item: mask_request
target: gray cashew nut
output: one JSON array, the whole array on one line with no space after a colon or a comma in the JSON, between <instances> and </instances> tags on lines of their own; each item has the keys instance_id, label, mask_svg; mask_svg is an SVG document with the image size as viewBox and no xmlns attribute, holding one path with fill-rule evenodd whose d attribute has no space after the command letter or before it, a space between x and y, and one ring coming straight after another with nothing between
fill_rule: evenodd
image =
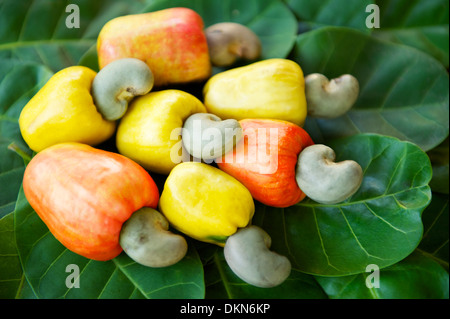
<instances>
[{"instance_id":1,"label":"gray cashew nut","mask_svg":"<svg viewBox=\"0 0 450 319\"><path fill-rule=\"evenodd\" d=\"M264 288L268 288L277 286L284 282L291 272L291 263L286 257L269 250L271 243L271 238L264 230L259 227L253 225L240 229L227 239L224 249L225 258L229 266L236 275L244 281L254 286Z\"/></svg>"},{"instance_id":2,"label":"gray cashew nut","mask_svg":"<svg viewBox=\"0 0 450 319\"><path fill-rule=\"evenodd\" d=\"M241 126L238 121L233 119L223 120L214 114L208 113L197 113L188 117L184 123L182 133L182 141L185 148L192 156L206 161L215 159L220 157L229 151L232 150L236 143L241 139L243 134Z\"/></svg>"},{"instance_id":3,"label":"gray cashew nut","mask_svg":"<svg viewBox=\"0 0 450 319\"><path fill-rule=\"evenodd\" d=\"M153 74L148 65L139 59L131 58L124 58L113 61L100 70L94 78L91 91L95 105L104 118L108 120L116 120L122 117L128 108L128 104L135 96L147 94L153 87L154 81Z\"/></svg>"},{"instance_id":4,"label":"gray cashew nut","mask_svg":"<svg viewBox=\"0 0 450 319\"><path fill-rule=\"evenodd\" d=\"M313 117L328 118L335 118L343 115L348 112L357 100L359 93L359 82L354 76L347 74L341 76L330 81L323 75L316 72L305 77L305 91L307 103L307 107L308 115Z\"/></svg>"},{"instance_id":5,"label":"gray cashew nut","mask_svg":"<svg viewBox=\"0 0 450 319\"><path fill-rule=\"evenodd\" d=\"M160 212L148 207L143 207L132 214L130 218L123 224L120 235L119 243L128 256L138 263L150 267L166 267L174 264L181 260L186 255L187 249L187 243L183 236L174 234L168 230L169 224L166 218Z\"/></svg>"},{"instance_id":6,"label":"gray cashew nut","mask_svg":"<svg viewBox=\"0 0 450 319\"><path fill-rule=\"evenodd\" d=\"M353 195L359 188L362 182L363 176L362 168L357 162L350 160L335 163L335 152L330 147L319 144L315 144L307 147L300 152L297 163L296 172L296 180L299 187L307 196L318 203L327 204L333 204L341 202Z\"/></svg>"},{"instance_id":7,"label":"gray cashew nut","mask_svg":"<svg viewBox=\"0 0 450 319\"><path fill-rule=\"evenodd\" d=\"M255 60L259 58L261 54L261 42L257 35L249 28L241 24L229 22L225 22L212 25L204 30L207 40L211 62L213 65L221 67L229 66L236 62L238 59Z\"/></svg>"}]
</instances>

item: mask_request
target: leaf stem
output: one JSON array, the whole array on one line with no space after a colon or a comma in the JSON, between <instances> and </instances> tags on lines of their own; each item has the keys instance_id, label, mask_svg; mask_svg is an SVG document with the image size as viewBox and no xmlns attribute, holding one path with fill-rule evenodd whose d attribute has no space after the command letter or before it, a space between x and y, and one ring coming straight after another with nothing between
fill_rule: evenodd
<instances>
[{"instance_id":1,"label":"leaf stem","mask_svg":"<svg viewBox=\"0 0 450 319\"><path fill-rule=\"evenodd\" d=\"M93 39L50 39L46 40L26 41L22 41L12 42L0 44L0 50L12 50L23 47L31 47L39 45L66 45L73 44L90 45L96 41Z\"/></svg>"},{"instance_id":2,"label":"leaf stem","mask_svg":"<svg viewBox=\"0 0 450 319\"><path fill-rule=\"evenodd\" d=\"M31 157L33 156L30 155L18 145L17 144L16 142L13 142L8 145L8 149L14 152L20 156L23 160L25 165L26 165L31 161Z\"/></svg>"},{"instance_id":3,"label":"leaf stem","mask_svg":"<svg viewBox=\"0 0 450 319\"><path fill-rule=\"evenodd\" d=\"M218 255L218 252L216 252L213 258L218 271L223 283L226 293L227 294L229 299L233 299L232 294L229 288L227 279L223 268L222 267L221 262Z\"/></svg>"}]
</instances>

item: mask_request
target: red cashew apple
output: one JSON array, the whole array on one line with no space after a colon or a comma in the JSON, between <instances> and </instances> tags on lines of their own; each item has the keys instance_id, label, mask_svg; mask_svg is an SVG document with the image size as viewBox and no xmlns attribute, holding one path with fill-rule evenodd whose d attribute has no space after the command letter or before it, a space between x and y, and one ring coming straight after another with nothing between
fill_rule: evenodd
<instances>
[{"instance_id":1,"label":"red cashew apple","mask_svg":"<svg viewBox=\"0 0 450 319\"><path fill-rule=\"evenodd\" d=\"M74 143L64 143L55 145L38 153L28 164L24 174L23 187L26 198L30 204L55 237L68 249L87 258L105 261L113 258L121 253L122 249L119 243L120 234L123 223L128 220L133 213L143 207L156 208L159 200L159 190L150 175L141 167L131 160L119 154L97 149L84 144Z\"/></svg>"},{"instance_id":2,"label":"red cashew apple","mask_svg":"<svg viewBox=\"0 0 450 319\"><path fill-rule=\"evenodd\" d=\"M245 119L240 121L244 136L234 149L215 161L219 168L231 175L247 187L254 198L264 204L275 207L287 207L295 204L307 197L298 186L296 179L296 166L299 154L305 148L314 144L311 138L304 129L292 123L280 120L264 119Z\"/></svg>"},{"instance_id":3,"label":"red cashew apple","mask_svg":"<svg viewBox=\"0 0 450 319\"><path fill-rule=\"evenodd\" d=\"M98 37L97 48L99 67L102 68L112 61L123 58L135 58L146 62L153 74L155 81L154 85L158 86L204 80L210 76L212 71L207 41L204 32L204 24L202 19L193 9L181 8L171 8L153 12L123 16L111 20L104 25Z\"/></svg>"}]
</instances>

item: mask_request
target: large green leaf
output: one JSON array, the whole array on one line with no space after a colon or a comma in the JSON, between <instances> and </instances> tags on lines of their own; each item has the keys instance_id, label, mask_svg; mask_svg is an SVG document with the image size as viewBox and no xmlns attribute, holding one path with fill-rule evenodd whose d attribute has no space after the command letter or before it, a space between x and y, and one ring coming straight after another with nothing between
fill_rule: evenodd
<instances>
[{"instance_id":1,"label":"large green leaf","mask_svg":"<svg viewBox=\"0 0 450 319\"><path fill-rule=\"evenodd\" d=\"M154 0L145 11L155 11L170 7L187 7L193 9L202 16L206 27L213 24L221 22L236 22L246 25L256 33L260 39L262 44L262 58L283 58L288 55L294 44L297 28L297 23L295 17L289 9L285 6L283 2L276 0L230 0L226 1L220 0L196 1L183 0Z\"/></svg>"},{"instance_id":2,"label":"large green leaf","mask_svg":"<svg viewBox=\"0 0 450 319\"><path fill-rule=\"evenodd\" d=\"M1 0L0 5L0 57L17 59L23 61L33 61L44 64L55 72L65 67L77 64L79 60L91 46L95 44L97 36L103 25L109 20L120 15L138 12L145 6L145 2L137 0L128 1L110 0L93 1L87 0L77 0L69 2L62 0ZM66 12L66 7L70 4L75 4L79 7L80 15L80 23L79 28L69 28L65 23L72 11Z\"/></svg>"},{"instance_id":3,"label":"large green leaf","mask_svg":"<svg viewBox=\"0 0 450 319\"><path fill-rule=\"evenodd\" d=\"M22 182L22 178L25 166L22 159L14 153L8 149L10 141L1 137L0 138L0 158L2 159L0 162L0 185L8 185L8 187L4 187L0 193L0 218L10 213L14 210L15 201Z\"/></svg>"},{"instance_id":4,"label":"large green leaf","mask_svg":"<svg viewBox=\"0 0 450 319\"><path fill-rule=\"evenodd\" d=\"M204 298L203 270L201 262L195 250L191 248L183 260L175 265L164 268L155 268L145 267L134 262L123 253L111 261L103 262L87 259L68 250L61 243L55 239L46 226L30 206L21 189L17 202L15 213L15 231L18 250L26 278L38 298L99 298L133 298L171 298L175 299L192 298ZM65 282L72 272L66 270L69 265L76 265L79 270L79 288L74 287L68 288Z\"/></svg>"},{"instance_id":5,"label":"large green leaf","mask_svg":"<svg viewBox=\"0 0 450 319\"><path fill-rule=\"evenodd\" d=\"M271 208L259 204L254 219L255 223L260 225L272 236L274 249L288 256L298 270L312 274L331 276L340 276L364 272L367 265L373 263L382 268L394 264L409 255L419 244L423 230L421 214L432 198L428 183L431 177L431 167L427 155L415 145L408 142L402 142L394 138L375 135L358 135L328 143L336 152L338 161L349 159L357 161L364 171L364 178L359 191L346 201L333 205L322 205L307 199L294 206L283 209Z\"/></svg>"},{"instance_id":6,"label":"large green leaf","mask_svg":"<svg viewBox=\"0 0 450 319\"><path fill-rule=\"evenodd\" d=\"M23 107L28 101L48 79L52 73L45 67L34 63L11 60L0 59L0 159L0 185L2 185L2 190L0 193L0 218L5 215L13 211L18 192L20 187L24 169L24 163L20 156L7 148L11 143L15 143L26 151L30 151L21 137L18 120L21 111Z\"/></svg>"},{"instance_id":7,"label":"large green leaf","mask_svg":"<svg viewBox=\"0 0 450 319\"><path fill-rule=\"evenodd\" d=\"M26 145L21 136L18 123L19 114L23 107L52 74L47 68L39 64L8 59L0 59L0 180L0 227L0 298L35 298L22 272L22 268L16 247L14 232L14 219L13 214L25 167L24 160L15 152L8 147L13 144L27 152L31 152Z\"/></svg>"},{"instance_id":8,"label":"large green leaf","mask_svg":"<svg viewBox=\"0 0 450 319\"><path fill-rule=\"evenodd\" d=\"M19 60L7 59L0 59L0 135L5 138L23 145L25 145L21 136L18 123L19 116L22 109L35 93L42 87L52 74L50 70L44 66L31 62L23 62Z\"/></svg>"},{"instance_id":9,"label":"large green leaf","mask_svg":"<svg viewBox=\"0 0 450 319\"><path fill-rule=\"evenodd\" d=\"M0 299L11 299L15 298L32 299L36 298L23 273L21 264L16 245L14 229L14 214L8 214L8 215L0 219L0 295Z\"/></svg>"},{"instance_id":10,"label":"large green leaf","mask_svg":"<svg viewBox=\"0 0 450 319\"><path fill-rule=\"evenodd\" d=\"M345 3L341 0L316 1L304 0L284 0L296 15L299 21L300 27L300 32L305 32L317 28L325 26L343 26L350 27L367 32L371 30L366 25L366 19L369 14L365 11L367 6L375 2L372 0L346 0Z\"/></svg>"},{"instance_id":11,"label":"large green leaf","mask_svg":"<svg viewBox=\"0 0 450 319\"><path fill-rule=\"evenodd\" d=\"M422 1L400 0L377 0L376 2L380 9L380 28L374 30L373 35L379 38L411 46L423 51L433 56L441 62L447 69L449 65L449 0L430 0Z\"/></svg>"},{"instance_id":12,"label":"large green leaf","mask_svg":"<svg viewBox=\"0 0 450 319\"><path fill-rule=\"evenodd\" d=\"M419 252L414 252L405 259L398 263L387 268L381 270L378 275L379 281L375 287L374 283L374 279L367 277L374 274L372 269L368 272L356 275L340 277L316 277L316 279L322 286L330 298L337 299L449 299L449 275L439 264ZM368 280L373 285L369 288L367 284Z\"/></svg>"},{"instance_id":13,"label":"large green leaf","mask_svg":"<svg viewBox=\"0 0 450 319\"><path fill-rule=\"evenodd\" d=\"M15 243L14 232L14 223L13 214L10 214L0 219L0 263L0 299L8 299L15 298L22 284L24 279L20 262Z\"/></svg>"},{"instance_id":14,"label":"large green leaf","mask_svg":"<svg viewBox=\"0 0 450 319\"><path fill-rule=\"evenodd\" d=\"M449 79L447 71L434 59L416 49L379 40L355 30L336 27L326 27L300 35L297 40L292 56L300 65L306 74L321 73L332 79L346 73L354 75L360 82L360 95L352 110L345 115L335 119L314 119L308 116L305 127L316 142L325 142L330 139L342 136L349 136L363 132L387 135L415 143L427 151L438 145L449 135Z\"/></svg>"}]
</instances>

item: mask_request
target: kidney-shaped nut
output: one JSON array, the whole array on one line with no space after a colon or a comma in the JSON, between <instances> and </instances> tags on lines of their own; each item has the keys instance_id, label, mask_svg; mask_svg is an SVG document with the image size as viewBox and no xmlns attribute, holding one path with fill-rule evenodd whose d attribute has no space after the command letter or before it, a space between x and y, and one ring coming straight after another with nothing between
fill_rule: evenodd
<instances>
[{"instance_id":1,"label":"kidney-shaped nut","mask_svg":"<svg viewBox=\"0 0 450 319\"><path fill-rule=\"evenodd\" d=\"M323 75L316 72L305 77L305 91L307 103L307 107L308 115L313 117L328 118L335 118L343 115L350 110L358 98L359 92L359 82L354 76L347 74L341 76L330 81Z\"/></svg>"},{"instance_id":2,"label":"kidney-shaped nut","mask_svg":"<svg viewBox=\"0 0 450 319\"><path fill-rule=\"evenodd\" d=\"M224 249L225 258L229 266L236 275L244 281L254 286L264 288L268 288L277 286L284 282L291 272L291 264L288 258L270 250L271 242L271 238L264 230L257 226L252 225L241 229L227 239Z\"/></svg>"},{"instance_id":3,"label":"kidney-shaped nut","mask_svg":"<svg viewBox=\"0 0 450 319\"><path fill-rule=\"evenodd\" d=\"M108 120L116 120L122 117L128 108L128 104L135 96L147 94L153 87L154 81L153 74L148 65L139 59L131 58L124 58L113 61L100 70L94 78L91 91L95 105L104 118Z\"/></svg>"},{"instance_id":4,"label":"kidney-shaped nut","mask_svg":"<svg viewBox=\"0 0 450 319\"><path fill-rule=\"evenodd\" d=\"M362 182L363 174L361 166L356 162L352 160L347 160L335 163L335 152L329 147L321 144L317 144L306 147L299 155L296 170L296 178L299 188L310 198L318 203L327 204L333 204L341 202L353 195L359 188Z\"/></svg>"},{"instance_id":5,"label":"kidney-shaped nut","mask_svg":"<svg viewBox=\"0 0 450 319\"><path fill-rule=\"evenodd\" d=\"M174 234L168 230L169 224L166 218L160 212L148 207L144 207L132 214L122 227L119 241L121 246L128 256L138 263L150 267L164 267L172 265L178 262L186 255L187 249L187 243L183 236Z\"/></svg>"},{"instance_id":6,"label":"kidney-shaped nut","mask_svg":"<svg viewBox=\"0 0 450 319\"><path fill-rule=\"evenodd\" d=\"M225 22L212 25L204 30L208 44L211 63L216 66L222 67L231 65L239 59L251 60L255 60L259 58L261 54L261 42L257 35L250 29L242 24L229 22Z\"/></svg>"},{"instance_id":7,"label":"kidney-shaped nut","mask_svg":"<svg viewBox=\"0 0 450 319\"><path fill-rule=\"evenodd\" d=\"M240 123L236 120L232 119L224 120L213 114L209 113L195 113L187 118L183 125L182 136L183 145L188 152L195 157L207 161L215 159L220 157L232 149L242 137L242 129Z\"/></svg>"}]
</instances>

